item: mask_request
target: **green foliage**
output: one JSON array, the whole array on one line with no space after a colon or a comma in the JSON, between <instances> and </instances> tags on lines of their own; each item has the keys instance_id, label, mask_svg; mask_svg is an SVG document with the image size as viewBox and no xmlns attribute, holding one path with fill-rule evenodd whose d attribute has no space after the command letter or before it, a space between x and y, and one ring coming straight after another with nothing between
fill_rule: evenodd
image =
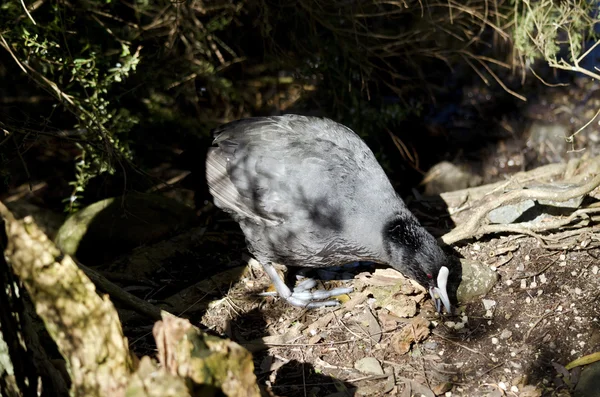
<instances>
[{"instance_id":1,"label":"green foliage","mask_svg":"<svg viewBox=\"0 0 600 397\"><path fill-rule=\"evenodd\" d=\"M470 81L474 76L493 75L489 81L502 81L502 70L511 73L513 67L526 67L522 60L544 58L556 67L564 67L561 52L568 47L571 63L581 55L581 46L596 21L589 16L594 3L582 0L541 1L499 0L492 2L425 1L385 2L366 0L235 1L229 0L175 2L138 0L78 0L74 2L31 2L28 15L20 0L8 0L0 3L0 50L10 62L0 63L0 76L3 86L25 95L38 95L43 90L54 98L51 110L37 106L18 110L29 115L26 123L0 117L0 131L14 136L18 148L26 148L33 136L53 128L54 137L64 130L74 129L78 134L68 136L68 142L77 148L71 194L65 199L67 210L74 210L93 177L121 172L125 163L145 164L139 153L156 153L156 141L184 147L188 135L205 133L219 123L242 117L284 111L318 113L342 122L375 141L392 146L388 132L396 133L404 119L420 115L425 105L444 92L448 77ZM505 60L512 43L523 56L512 59L516 66ZM2 154L1 161L15 154ZM11 84L13 75L21 79Z\"/></svg>"},{"instance_id":2,"label":"green foliage","mask_svg":"<svg viewBox=\"0 0 600 397\"><path fill-rule=\"evenodd\" d=\"M68 210L75 209L77 195L81 194L90 178L95 175L114 172L114 160L131 159L128 138L128 133L139 120L126 109L121 108L115 96L124 80L135 72L141 58L139 48L132 52L130 43L109 34L101 25L89 26L93 18L77 18L85 15L82 10L61 2L44 3L35 14L45 17L36 21L24 16L20 1L8 1L2 7L4 12L0 19L1 25L8 28L1 33L7 44L7 49L37 85L55 97L56 105L66 110L72 115L73 127L83 132L83 138L78 144L82 152L76 160L76 178L73 182L73 195L68 201ZM13 133L20 133L15 129Z\"/></svg>"},{"instance_id":3,"label":"green foliage","mask_svg":"<svg viewBox=\"0 0 600 397\"><path fill-rule=\"evenodd\" d=\"M561 50L566 49L568 62L576 62L582 50L582 45L586 38L593 34L594 24L599 22L592 17L597 11L597 5L594 1L578 0L557 1L549 0L536 1L538 2L522 1L516 1L515 6L517 12L515 18L516 23L514 32L515 48L531 61L538 59L546 59L551 65L562 61Z\"/></svg>"}]
</instances>

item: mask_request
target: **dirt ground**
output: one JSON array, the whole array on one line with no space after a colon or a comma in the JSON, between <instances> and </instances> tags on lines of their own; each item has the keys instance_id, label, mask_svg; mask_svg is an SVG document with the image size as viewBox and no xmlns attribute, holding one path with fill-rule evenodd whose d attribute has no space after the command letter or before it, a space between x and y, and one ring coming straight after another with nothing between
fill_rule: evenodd
<instances>
[{"instance_id":1,"label":"dirt ground","mask_svg":"<svg viewBox=\"0 0 600 397\"><path fill-rule=\"evenodd\" d=\"M599 310L596 303L600 289L598 249L571 252L542 250L534 238L511 236L476 242L459 248L458 253L466 258L497 267L500 280L488 295L459 307L460 314L441 317L434 311L430 300L420 298L418 314L412 319L396 317L378 303L359 281L364 274L378 274L382 269L360 273L355 280L342 282L347 285L359 286L342 306L307 311L289 306L279 298L262 298L255 295L268 287L268 278L257 267L230 288L226 295L208 308L201 321L208 329L227 336L254 351L256 371L259 381L273 395L286 396L400 395L445 395L449 396L510 395L518 396L569 395L577 374L569 374L569 379L561 379L561 373L568 373L561 367L577 357L597 351L600 346ZM397 337L402 329L413 327L412 332L424 331L414 322L416 318L429 320L431 333L404 354L402 343ZM340 285L340 280L325 283Z\"/></svg>"}]
</instances>

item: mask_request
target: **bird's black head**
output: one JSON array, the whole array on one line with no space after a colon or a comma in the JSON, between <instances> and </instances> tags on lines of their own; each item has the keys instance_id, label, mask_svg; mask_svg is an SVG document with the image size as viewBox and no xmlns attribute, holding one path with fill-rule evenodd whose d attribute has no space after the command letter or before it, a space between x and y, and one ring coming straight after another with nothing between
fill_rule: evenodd
<instances>
[{"instance_id":1,"label":"bird's black head","mask_svg":"<svg viewBox=\"0 0 600 397\"><path fill-rule=\"evenodd\" d=\"M384 227L384 246L389 259L389 265L401 272L406 276L415 280L428 289L435 300L439 311L439 298L450 314L450 305L446 289L450 263L449 259L437 243L434 237L423 228L412 214L398 215Z\"/></svg>"}]
</instances>

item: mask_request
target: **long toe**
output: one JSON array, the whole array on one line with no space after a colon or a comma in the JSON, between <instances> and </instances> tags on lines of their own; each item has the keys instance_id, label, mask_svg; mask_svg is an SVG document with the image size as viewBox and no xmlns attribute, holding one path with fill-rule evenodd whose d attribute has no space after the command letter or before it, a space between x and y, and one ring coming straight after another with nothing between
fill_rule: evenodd
<instances>
[{"instance_id":1,"label":"long toe","mask_svg":"<svg viewBox=\"0 0 600 397\"><path fill-rule=\"evenodd\" d=\"M300 292L307 291L313 288L317 285L317 282L313 279L307 278L302 281L295 287L294 288L294 292Z\"/></svg>"},{"instance_id":2,"label":"long toe","mask_svg":"<svg viewBox=\"0 0 600 397\"><path fill-rule=\"evenodd\" d=\"M339 305L340 301L334 300L325 301L323 300L340 295L349 293L353 291L353 288L337 288L330 290L318 290L314 291L302 290L295 290L290 297L286 299L291 305L309 308L314 308L328 306L334 306Z\"/></svg>"}]
</instances>

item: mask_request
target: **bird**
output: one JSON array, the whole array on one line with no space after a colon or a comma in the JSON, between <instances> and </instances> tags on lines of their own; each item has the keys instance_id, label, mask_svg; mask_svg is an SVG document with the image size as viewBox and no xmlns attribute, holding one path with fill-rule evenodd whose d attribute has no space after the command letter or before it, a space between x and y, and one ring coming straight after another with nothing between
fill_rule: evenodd
<instances>
[{"instance_id":1,"label":"bird","mask_svg":"<svg viewBox=\"0 0 600 397\"><path fill-rule=\"evenodd\" d=\"M397 193L367 144L350 128L326 118L287 114L282 116L250 117L227 123L213 130L214 140L206 155L206 181L215 206L229 213L242 229L248 249L270 278L278 295L294 307L313 308L338 305L339 301L330 298L351 292L352 288L311 291L315 284L310 278L291 290L276 271L275 264L319 268L340 265L357 261L366 261L390 266L428 289L439 313L442 305L451 314L451 306L447 291L450 261L433 236L422 226Z\"/></svg>"}]
</instances>

